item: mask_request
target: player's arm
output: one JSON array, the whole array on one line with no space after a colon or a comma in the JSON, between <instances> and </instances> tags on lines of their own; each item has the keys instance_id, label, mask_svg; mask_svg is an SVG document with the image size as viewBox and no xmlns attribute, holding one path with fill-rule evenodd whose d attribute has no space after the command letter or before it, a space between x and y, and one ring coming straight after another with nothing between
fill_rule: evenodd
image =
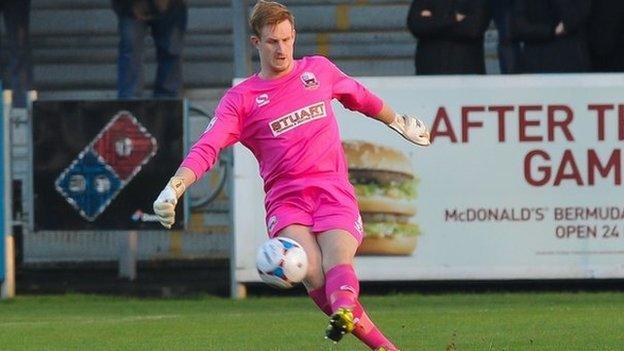
<instances>
[{"instance_id":1,"label":"player's arm","mask_svg":"<svg viewBox=\"0 0 624 351\"><path fill-rule=\"evenodd\" d=\"M339 100L348 109L360 112L384 123L397 132L407 140L420 146L428 146L430 143L430 134L425 124L418 118L395 113L391 107L355 79L347 75L330 62L328 66L333 72L333 97Z\"/></svg>"},{"instance_id":2,"label":"player's arm","mask_svg":"<svg viewBox=\"0 0 624 351\"><path fill-rule=\"evenodd\" d=\"M180 197L184 194L185 190L214 166L221 150L237 142L240 136L240 115L238 111L241 105L241 97L233 94L227 94L220 102L215 112L215 116L199 139L193 146L179 168L167 183L153 204L153 209L160 223L169 230L175 221L175 208Z\"/></svg>"}]
</instances>

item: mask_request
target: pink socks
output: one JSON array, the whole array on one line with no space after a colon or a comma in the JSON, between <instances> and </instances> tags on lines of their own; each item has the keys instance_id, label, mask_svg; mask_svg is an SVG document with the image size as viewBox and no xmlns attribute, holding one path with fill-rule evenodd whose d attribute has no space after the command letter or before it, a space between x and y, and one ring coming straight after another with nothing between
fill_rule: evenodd
<instances>
[{"instance_id":1,"label":"pink socks","mask_svg":"<svg viewBox=\"0 0 624 351\"><path fill-rule=\"evenodd\" d=\"M325 293L325 288L324 286L316 290L308 291L308 293L311 298L320 309L328 316L332 314L331 306L327 300Z\"/></svg>"},{"instance_id":2,"label":"pink socks","mask_svg":"<svg viewBox=\"0 0 624 351\"><path fill-rule=\"evenodd\" d=\"M376 349L383 346L391 350L396 350L396 348L381 332L372 321L364 310L358 300L359 292L359 282L351 265L339 265L329 270L326 274L326 286L307 292L315 303L326 315L330 315L339 308L349 308L352 312L357 321L355 328L352 333L359 339L372 349ZM330 300L326 296L331 296Z\"/></svg>"},{"instance_id":3,"label":"pink socks","mask_svg":"<svg viewBox=\"0 0 624 351\"><path fill-rule=\"evenodd\" d=\"M356 309L359 309L359 313L360 315L359 320L351 334L354 335L372 349L376 349L383 346L389 351L398 350L381 332L372 321L362 307L358 302Z\"/></svg>"},{"instance_id":4,"label":"pink socks","mask_svg":"<svg viewBox=\"0 0 624 351\"><path fill-rule=\"evenodd\" d=\"M331 305L332 312L336 312L340 307L352 310L355 318L359 318L355 310L359 293L359 282L352 266L347 264L335 266L325 273L326 284L325 289L326 295Z\"/></svg>"}]
</instances>

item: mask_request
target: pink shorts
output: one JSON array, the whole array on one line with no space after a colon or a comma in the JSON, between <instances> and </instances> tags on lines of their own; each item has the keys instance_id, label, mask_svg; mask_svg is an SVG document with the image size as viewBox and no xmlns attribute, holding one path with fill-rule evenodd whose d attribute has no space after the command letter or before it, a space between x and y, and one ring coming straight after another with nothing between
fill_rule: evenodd
<instances>
[{"instance_id":1,"label":"pink shorts","mask_svg":"<svg viewBox=\"0 0 624 351\"><path fill-rule=\"evenodd\" d=\"M323 182L322 186L311 185L304 188L274 196L274 200L267 204L267 213L266 220L269 237L273 238L284 228L292 224L298 224L311 227L312 232L316 234L335 229L341 229L349 232L360 244L363 238L363 228L358 206L352 187L339 184L334 184Z\"/></svg>"}]
</instances>

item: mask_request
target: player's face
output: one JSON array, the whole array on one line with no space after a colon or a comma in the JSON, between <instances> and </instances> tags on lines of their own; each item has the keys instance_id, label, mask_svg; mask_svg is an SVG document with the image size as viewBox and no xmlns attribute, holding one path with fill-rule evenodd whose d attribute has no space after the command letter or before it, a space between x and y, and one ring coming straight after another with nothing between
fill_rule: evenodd
<instances>
[{"instance_id":1,"label":"player's face","mask_svg":"<svg viewBox=\"0 0 624 351\"><path fill-rule=\"evenodd\" d=\"M275 25L268 25L263 27L259 37L253 35L251 39L253 44L258 49L261 65L262 74L270 78L275 78L289 73L292 67L293 59L295 36L295 31L290 21L286 20Z\"/></svg>"}]
</instances>

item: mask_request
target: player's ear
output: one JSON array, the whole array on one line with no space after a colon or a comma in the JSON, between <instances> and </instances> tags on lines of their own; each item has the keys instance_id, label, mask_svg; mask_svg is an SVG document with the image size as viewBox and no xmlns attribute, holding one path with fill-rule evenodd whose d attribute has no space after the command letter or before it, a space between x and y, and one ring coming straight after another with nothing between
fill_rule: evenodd
<instances>
[{"instance_id":1,"label":"player's ear","mask_svg":"<svg viewBox=\"0 0 624 351\"><path fill-rule=\"evenodd\" d=\"M293 38L293 42L297 41L296 40L296 31L293 27L292 34Z\"/></svg>"},{"instance_id":2,"label":"player's ear","mask_svg":"<svg viewBox=\"0 0 624 351\"><path fill-rule=\"evenodd\" d=\"M250 42L254 47L258 48L258 45L260 41L260 38L258 36L254 35L250 36Z\"/></svg>"}]
</instances>

